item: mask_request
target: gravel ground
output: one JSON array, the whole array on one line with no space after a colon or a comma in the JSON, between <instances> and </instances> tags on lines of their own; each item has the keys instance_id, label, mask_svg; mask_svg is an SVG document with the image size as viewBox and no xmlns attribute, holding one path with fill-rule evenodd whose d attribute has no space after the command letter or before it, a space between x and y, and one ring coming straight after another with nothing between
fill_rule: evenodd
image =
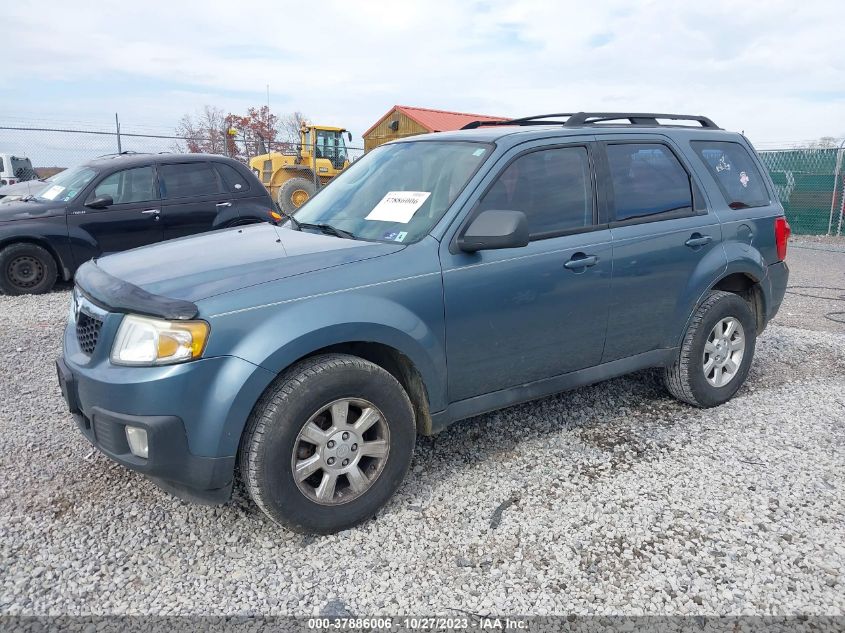
<instances>
[{"instance_id":1,"label":"gravel ground","mask_svg":"<svg viewBox=\"0 0 845 633\"><path fill-rule=\"evenodd\" d=\"M845 329L822 316L838 303L789 296L777 321L761 337L749 382L731 403L705 412L679 404L666 395L653 372L645 372L469 420L418 444L412 470L398 494L374 521L331 537L304 537L273 527L239 489L233 502L223 507L192 506L175 499L94 451L74 427L59 395L52 365L68 303L67 289L39 297L0 297L0 613L11 614L432 614L486 613L513 614L845 614ZM794 242L789 258L794 282L845 288L845 243Z\"/></svg>"}]
</instances>

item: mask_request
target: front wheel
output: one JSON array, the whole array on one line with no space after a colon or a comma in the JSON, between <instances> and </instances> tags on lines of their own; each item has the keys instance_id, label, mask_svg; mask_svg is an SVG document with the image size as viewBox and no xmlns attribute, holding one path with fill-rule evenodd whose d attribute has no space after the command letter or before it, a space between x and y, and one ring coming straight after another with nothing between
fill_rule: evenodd
<instances>
[{"instance_id":1,"label":"front wheel","mask_svg":"<svg viewBox=\"0 0 845 633\"><path fill-rule=\"evenodd\" d=\"M411 460L416 435L413 410L407 394L395 378L381 367L357 357L339 354L328 354L304 360L283 373L260 400L248 423L239 453L240 472L252 499L275 522L300 532L331 533L351 527L371 517L395 492L407 472Z\"/></svg>"},{"instance_id":2,"label":"front wheel","mask_svg":"<svg viewBox=\"0 0 845 633\"><path fill-rule=\"evenodd\" d=\"M57 279L57 265L51 254L45 249L35 244L29 243L17 243L6 247L0 253L0 290L9 295L34 294L41 294L49 291L54 285Z\"/></svg>"},{"instance_id":3,"label":"front wheel","mask_svg":"<svg viewBox=\"0 0 845 633\"><path fill-rule=\"evenodd\" d=\"M736 294L720 291L711 291L693 315L676 361L664 371L664 381L670 393L680 400L702 408L717 406L729 400L739 389L746 380L754 354L756 341L756 323L754 315L748 303Z\"/></svg>"}]
</instances>

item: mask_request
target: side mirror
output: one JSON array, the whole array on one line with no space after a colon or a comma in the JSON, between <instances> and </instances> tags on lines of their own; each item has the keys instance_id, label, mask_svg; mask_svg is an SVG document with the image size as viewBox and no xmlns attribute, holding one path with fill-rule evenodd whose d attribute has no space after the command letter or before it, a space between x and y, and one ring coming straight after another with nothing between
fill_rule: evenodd
<instances>
[{"instance_id":1,"label":"side mirror","mask_svg":"<svg viewBox=\"0 0 845 633\"><path fill-rule=\"evenodd\" d=\"M524 212L509 210L486 210L477 216L458 239L457 244L462 251L471 252L482 250L523 247L529 243L529 233L527 217Z\"/></svg>"},{"instance_id":2,"label":"side mirror","mask_svg":"<svg viewBox=\"0 0 845 633\"><path fill-rule=\"evenodd\" d=\"M347 137L349 142L351 143L352 141L352 136L351 132L347 132Z\"/></svg>"},{"instance_id":3,"label":"side mirror","mask_svg":"<svg viewBox=\"0 0 845 633\"><path fill-rule=\"evenodd\" d=\"M114 203L112 196L105 195L94 198L85 204L85 206L94 209L103 209L107 207L112 206Z\"/></svg>"}]
</instances>

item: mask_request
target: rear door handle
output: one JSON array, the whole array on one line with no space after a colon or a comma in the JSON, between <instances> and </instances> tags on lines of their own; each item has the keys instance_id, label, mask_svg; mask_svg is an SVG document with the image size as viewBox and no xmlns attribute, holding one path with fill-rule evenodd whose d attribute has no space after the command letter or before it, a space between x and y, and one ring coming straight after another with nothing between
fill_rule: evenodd
<instances>
[{"instance_id":1,"label":"rear door handle","mask_svg":"<svg viewBox=\"0 0 845 633\"><path fill-rule=\"evenodd\" d=\"M686 246L693 248L705 245L712 241L712 237L708 235L702 235L695 232L685 243Z\"/></svg>"},{"instance_id":2,"label":"rear door handle","mask_svg":"<svg viewBox=\"0 0 845 633\"><path fill-rule=\"evenodd\" d=\"M148 214L146 215L153 214L159 214L161 210L157 209L148 209L141 212L143 214Z\"/></svg>"},{"instance_id":3,"label":"rear door handle","mask_svg":"<svg viewBox=\"0 0 845 633\"><path fill-rule=\"evenodd\" d=\"M578 270L593 266L598 262L598 257L594 255L576 257L575 254L571 259L564 263L564 267L571 270Z\"/></svg>"},{"instance_id":4,"label":"rear door handle","mask_svg":"<svg viewBox=\"0 0 845 633\"><path fill-rule=\"evenodd\" d=\"M233 203L229 202L220 202L222 203L218 203L214 206L219 207L231 207Z\"/></svg>"}]
</instances>

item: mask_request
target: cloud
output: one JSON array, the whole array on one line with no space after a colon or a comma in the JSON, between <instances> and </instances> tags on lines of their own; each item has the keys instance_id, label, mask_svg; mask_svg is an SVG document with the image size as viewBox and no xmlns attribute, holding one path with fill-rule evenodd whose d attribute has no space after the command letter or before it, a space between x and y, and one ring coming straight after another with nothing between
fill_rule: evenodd
<instances>
[{"instance_id":1,"label":"cloud","mask_svg":"<svg viewBox=\"0 0 845 633\"><path fill-rule=\"evenodd\" d=\"M706 5L666 2L555 3L536 0L457 3L444 0L354 3L329 0L318 5L264 2L244 5L215 1L125 3L63 2L42 2L37 13L21 2L4 8L4 42L10 69L0 76L0 115L107 121L118 110L124 123L173 127L180 116L209 102L237 112L264 102L268 83L275 112L304 111L316 122L348 126L358 135L394 103L517 116L548 111L595 110L655 110L707 114L724 127L744 131L759 145L845 134L845 65L838 26L845 22L845 4L811 0L796 4L782 0L714 0Z\"/></svg>"}]
</instances>

